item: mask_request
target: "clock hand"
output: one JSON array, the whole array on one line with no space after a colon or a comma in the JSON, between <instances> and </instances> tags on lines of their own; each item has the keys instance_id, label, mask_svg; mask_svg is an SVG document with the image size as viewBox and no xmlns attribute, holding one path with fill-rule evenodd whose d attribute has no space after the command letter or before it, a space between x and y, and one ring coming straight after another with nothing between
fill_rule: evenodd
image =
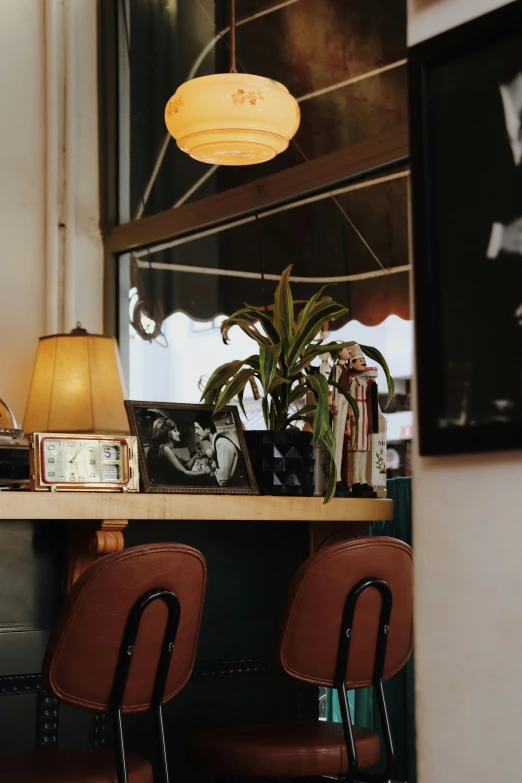
<instances>
[{"instance_id":1,"label":"clock hand","mask_svg":"<svg viewBox=\"0 0 522 783\"><path fill-rule=\"evenodd\" d=\"M80 452L84 447L85 446L81 446L74 455L69 461L71 463L73 463Z\"/></svg>"}]
</instances>

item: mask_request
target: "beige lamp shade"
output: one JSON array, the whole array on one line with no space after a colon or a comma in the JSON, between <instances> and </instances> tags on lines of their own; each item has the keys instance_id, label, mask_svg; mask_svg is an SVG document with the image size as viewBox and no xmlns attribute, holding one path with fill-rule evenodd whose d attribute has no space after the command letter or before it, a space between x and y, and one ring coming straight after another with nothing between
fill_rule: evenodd
<instances>
[{"instance_id":1,"label":"beige lamp shade","mask_svg":"<svg viewBox=\"0 0 522 783\"><path fill-rule=\"evenodd\" d=\"M249 165L269 161L288 147L300 124L300 110L297 102L283 85L269 78L243 73L222 73L193 79L182 84L166 105L165 120L168 131L175 139L179 148L195 159L204 163L222 165Z\"/></svg>"},{"instance_id":2,"label":"beige lamp shade","mask_svg":"<svg viewBox=\"0 0 522 783\"><path fill-rule=\"evenodd\" d=\"M124 385L117 343L114 338L92 335L79 327L70 334L40 337L24 419L25 433L42 432L95 433L129 434L129 427L124 405Z\"/></svg>"}]
</instances>

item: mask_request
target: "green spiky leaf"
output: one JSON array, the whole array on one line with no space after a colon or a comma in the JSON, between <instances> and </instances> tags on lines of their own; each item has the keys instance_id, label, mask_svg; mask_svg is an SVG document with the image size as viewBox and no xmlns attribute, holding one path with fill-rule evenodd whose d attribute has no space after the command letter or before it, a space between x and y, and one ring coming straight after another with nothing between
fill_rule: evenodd
<instances>
[{"instance_id":1,"label":"green spiky leaf","mask_svg":"<svg viewBox=\"0 0 522 783\"><path fill-rule=\"evenodd\" d=\"M300 420L307 421L308 419L308 414L315 413L316 407L315 405L305 405L296 413L287 418L285 424L285 428L292 422Z\"/></svg>"},{"instance_id":2,"label":"green spiky leaf","mask_svg":"<svg viewBox=\"0 0 522 783\"><path fill-rule=\"evenodd\" d=\"M304 352L299 362L292 367L292 372L300 372L310 365L313 360L319 356L338 351L345 347L350 347L356 343L353 341L337 343L337 342L324 343L315 345Z\"/></svg>"},{"instance_id":3,"label":"green spiky leaf","mask_svg":"<svg viewBox=\"0 0 522 783\"><path fill-rule=\"evenodd\" d=\"M330 471L324 498L324 504L329 503L335 494L337 481L338 478L335 463L335 456L336 444L335 437L330 427L325 430L321 443L325 448L330 456Z\"/></svg>"},{"instance_id":4,"label":"green spiky leaf","mask_svg":"<svg viewBox=\"0 0 522 783\"><path fill-rule=\"evenodd\" d=\"M244 362L236 360L222 365L213 372L202 392L201 400L208 404L214 403L217 399L222 388L241 368Z\"/></svg>"},{"instance_id":5,"label":"green spiky leaf","mask_svg":"<svg viewBox=\"0 0 522 783\"><path fill-rule=\"evenodd\" d=\"M337 486L337 476L334 458L330 458L330 470L327 485L325 492L324 499L324 504L328 503L332 500L335 495L336 490Z\"/></svg>"},{"instance_id":6,"label":"green spiky leaf","mask_svg":"<svg viewBox=\"0 0 522 783\"><path fill-rule=\"evenodd\" d=\"M310 386L304 381L297 384L291 390L289 396L289 404L291 404L302 398L306 393Z\"/></svg>"},{"instance_id":7,"label":"green spiky leaf","mask_svg":"<svg viewBox=\"0 0 522 783\"><path fill-rule=\"evenodd\" d=\"M283 339L288 340L292 334L294 322L294 309L292 293L289 281L292 268L291 264L281 274L280 280L275 292L274 305L274 323L280 335Z\"/></svg>"},{"instance_id":8,"label":"green spiky leaf","mask_svg":"<svg viewBox=\"0 0 522 783\"><path fill-rule=\"evenodd\" d=\"M329 286L325 285L320 289L307 301L305 305L301 310L298 317L297 321L298 327L305 321L308 319L310 313L318 302L323 298L323 291ZM325 298L331 299L331 297L324 297Z\"/></svg>"},{"instance_id":9,"label":"green spiky leaf","mask_svg":"<svg viewBox=\"0 0 522 783\"><path fill-rule=\"evenodd\" d=\"M249 357L243 361L243 364L249 366L253 369L258 372L260 371L260 360L258 354L254 354Z\"/></svg>"},{"instance_id":10,"label":"green spiky leaf","mask_svg":"<svg viewBox=\"0 0 522 783\"><path fill-rule=\"evenodd\" d=\"M243 391L250 378L252 375L252 370L249 368L245 368L238 373L233 379L229 381L221 395L215 407L214 413L217 413L225 406L241 391Z\"/></svg>"},{"instance_id":11,"label":"green spiky leaf","mask_svg":"<svg viewBox=\"0 0 522 783\"><path fill-rule=\"evenodd\" d=\"M314 448L322 441L325 431L330 428L328 388L328 381L322 374L310 375L308 381L316 399L316 408L313 427L313 446Z\"/></svg>"},{"instance_id":12,"label":"green spiky leaf","mask_svg":"<svg viewBox=\"0 0 522 783\"><path fill-rule=\"evenodd\" d=\"M223 322L225 324L229 324L229 328L239 319L246 319L254 326L258 321L264 330L267 337L272 343L277 343L280 339L279 333L275 327L271 316L263 311L250 306L246 306L236 312ZM223 323L222 328L223 331Z\"/></svg>"},{"instance_id":13,"label":"green spiky leaf","mask_svg":"<svg viewBox=\"0 0 522 783\"><path fill-rule=\"evenodd\" d=\"M238 391L237 396L239 406L245 418L248 419L248 417L246 411L244 407L244 388Z\"/></svg>"},{"instance_id":14,"label":"green spiky leaf","mask_svg":"<svg viewBox=\"0 0 522 783\"><path fill-rule=\"evenodd\" d=\"M308 346L313 339L315 339L325 322L334 322L347 313L348 309L330 300L323 303L319 303L307 319L301 323L297 330L288 355L288 362L289 366L298 359Z\"/></svg>"},{"instance_id":15,"label":"green spiky leaf","mask_svg":"<svg viewBox=\"0 0 522 783\"><path fill-rule=\"evenodd\" d=\"M360 345L361 349L366 356L379 364L382 368L385 374L388 388L387 408L395 394L395 388L394 381L392 377L387 363L385 359L378 349L368 346Z\"/></svg>"},{"instance_id":16,"label":"green spiky leaf","mask_svg":"<svg viewBox=\"0 0 522 783\"><path fill-rule=\"evenodd\" d=\"M278 366L278 360L282 349L282 345L280 342L275 345L261 345L259 355L261 380L266 394L270 390L274 376Z\"/></svg>"},{"instance_id":17,"label":"green spiky leaf","mask_svg":"<svg viewBox=\"0 0 522 783\"><path fill-rule=\"evenodd\" d=\"M268 390L269 393L276 389L279 385L280 386L284 384L288 385L292 383L292 379L285 378L275 373L273 377L272 381Z\"/></svg>"},{"instance_id":18,"label":"green spiky leaf","mask_svg":"<svg viewBox=\"0 0 522 783\"><path fill-rule=\"evenodd\" d=\"M221 324L221 330L223 342L228 345L228 331L235 325L239 326L243 332L260 344L270 344L269 338L261 334L257 328L251 320L247 318L237 318L233 319L228 319Z\"/></svg>"}]
</instances>

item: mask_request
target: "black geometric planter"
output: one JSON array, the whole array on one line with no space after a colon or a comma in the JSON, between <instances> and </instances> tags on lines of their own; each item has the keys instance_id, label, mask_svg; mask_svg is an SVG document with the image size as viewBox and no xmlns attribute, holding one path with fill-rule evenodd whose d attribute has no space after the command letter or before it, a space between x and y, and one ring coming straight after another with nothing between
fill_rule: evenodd
<instances>
[{"instance_id":1,"label":"black geometric planter","mask_svg":"<svg viewBox=\"0 0 522 783\"><path fill-rule=\"evenodd\" d=\"M246 430L244 433L254 472L260 492L264 495L287 496L312 496L314 492L314 455L312 445L312 433L288 430L280 431Z\"/></svg>"}]
</instances>

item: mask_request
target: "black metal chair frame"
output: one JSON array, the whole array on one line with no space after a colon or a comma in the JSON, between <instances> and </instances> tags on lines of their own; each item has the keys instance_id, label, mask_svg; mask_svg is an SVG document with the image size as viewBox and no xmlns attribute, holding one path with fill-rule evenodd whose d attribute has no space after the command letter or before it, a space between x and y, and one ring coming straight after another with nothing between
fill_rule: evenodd
<instances>
[{"instance_id":1,"label":"black metal chair frame","mask_svg":"<svg viewBox=\"0 0 522 783\"><path fill-rule=\"evenodd\" d=\"M396 777L396 759L383 686L383 677L392 605L392 593L388 584L383 580L374 577L361 580L349 593L344 605L334 683L338 695L349 765L348 774L337 779L349 783L386 783ZM359 769L357 754L346 688L346 676L349 662L350 648L353 635L354 614L358 600L367 589L377 589L382 599L373 676L373 688L377 698L385 746L386 760L385 767L382 773L370 773Z\"/></svg>"},{"instance_id":2,"label":"black metal chair frame","mask_svg":"<svg viewBox=\"0 0 522 783\"><path fill-rule=\"evenodd\" d=\"M168 617L158 663L151 701L155 724L155 738L159 763L160 783L169 783L169 775L162 708L162 704L172 655L175 643L181 611L179 599L172 591L162 588L156 588L143 594L134 605L129 614L117 664L110 702L110 710L113 722L118 783L128 783L122 719L122 711L125 691L138 632L144 611L156 600L161 600L167 605Z\"/></svg>"},{"instance_id":3,"label":"black metal chair frame","mask_svg":"<svg viewBox=\"0 0 522 783\"><path fill-rule=\"evenodd\" d=\"M340 783L391 783L396 776L396 758L383 687L383 676L392 605L392 592L388 584L383 580L371 576L362 580L352 588L344 604L334 682L334 687L338 695L349 766L348 775L324 775L319 778L310 778L306 780L334 780ZM382 599L378 630L378 635L372 682L377 697L385 744L386 760L384 771L378 774L363 771L359 767L346 686L346 681L353 630L354 614L359 597L367 590L372 588L378 590ZM237 778L227 775L218 775L219 783L231 783Z\"/></svg>"}]
</instances>

